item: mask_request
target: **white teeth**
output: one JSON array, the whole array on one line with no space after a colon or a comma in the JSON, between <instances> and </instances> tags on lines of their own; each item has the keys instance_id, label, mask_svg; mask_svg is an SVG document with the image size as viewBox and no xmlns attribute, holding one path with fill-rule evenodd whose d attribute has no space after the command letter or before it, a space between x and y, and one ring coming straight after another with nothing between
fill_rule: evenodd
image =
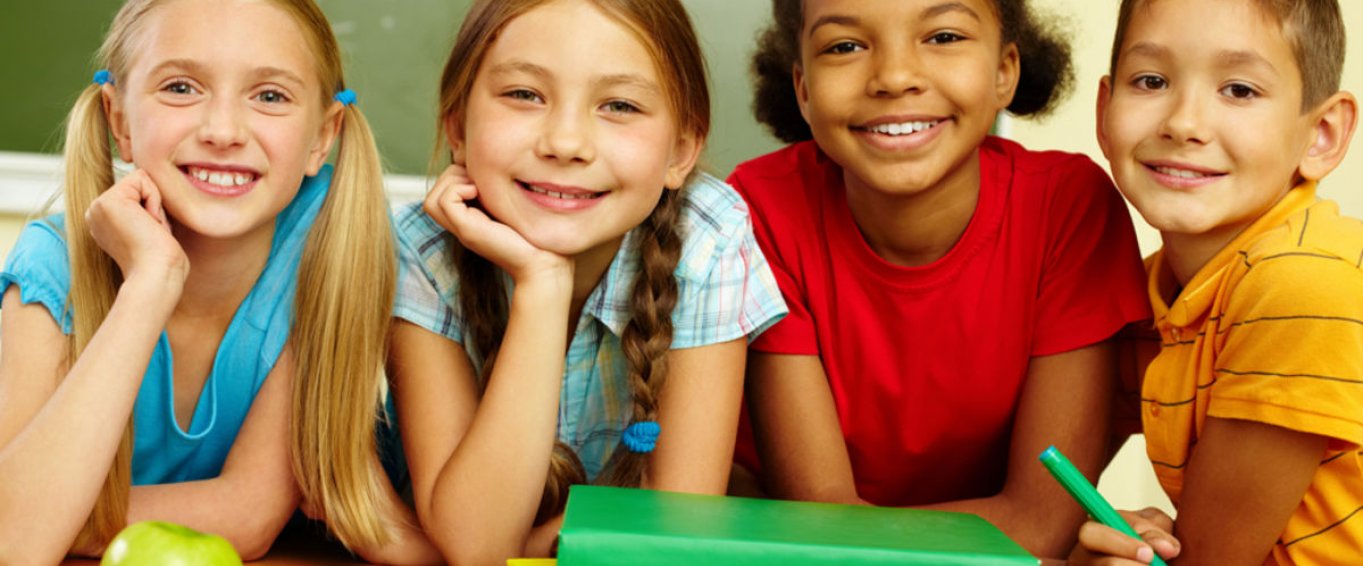
<instances>
[{"instance_id":1,"label":"white teeth","mask_svg":"<svg viewBox=\"0 0 1363 566\"><path fill-rule=\"evenodd\" d=\"M922 121L916 122L892 123L868 127L867 129L872 132L894 136L911 134L923 131L932 127L940 123L940 120L926 122Z\"/></svg>"},{"instance_id":2,"label":"white teeth","mask_svg":"<svg viewBox=\"0 0 1363 566\"><path fill-rule=\"evenodd\" d=\"M548 190L532 185L526 184L525 186L535 193L547 195L554 198L574 200L581 199L589 199L597 197L596 193L572 194L562 193Z\"/></svg>"},{"instance_id":3,"label":"white teeth","mask_svg":"<svg viewBox=\"0 0 1363 566\"><path fill-rule=\"evenodd\" d=\"M1158 173L1179 178L1188 179L1196 179L1210 176L1209 175L1193 171L1166 167L1155 167L1155 169Z\"/></svg>"},{"instance_id":4,"label":"white teeth","mask_svg":"<svg viewBox=\"0 0 1363 566\"><path fill-rule=\"evenodd\" d=\"M240 173L213 171L197 168L189 168L188 174L199 181L224 187L232 187L245 185L255 180L255 176L249 173Z\"/></svg>"}]
</instances>

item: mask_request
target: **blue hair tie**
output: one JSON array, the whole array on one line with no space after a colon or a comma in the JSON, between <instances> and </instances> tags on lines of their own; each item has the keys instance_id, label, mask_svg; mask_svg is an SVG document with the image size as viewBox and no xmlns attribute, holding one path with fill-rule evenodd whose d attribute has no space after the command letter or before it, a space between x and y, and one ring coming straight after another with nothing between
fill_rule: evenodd
<instances>
[{"instance_id":1,"label":"blue hair tie","mask_svg":"<svg viewBox=\"0 0 1363 566\"><path fill-rule=\"evenodd\" d=\"M110 71L106 69L102 69L95 72L93 76L93 83L101 85L111 84L114 82Z\"/></svg>"},{"instance_id":2,"label":"blue hair tie","mask_svg":"<svg viewBox=\"0 0 1363 566\"><path fill-rule=\"evenodd\" d=\"M357 95L352 89L345 89L336 93L333 98L337 101L343 104L343 106L349 106L355 104L357 101Z\"/></svg>"},{"instance_id":3,"label":"blue hair tie","mask_svg":"<svg viewBox=\"0 0 1363 566\"><path fill-rule=\"evenodd\" d=\"M631 451L637 453L648 453L654 450L660 431L660 425L654 421L641 421L630 424L625 430L620 441Z\"/></svg>"}]
</instances>

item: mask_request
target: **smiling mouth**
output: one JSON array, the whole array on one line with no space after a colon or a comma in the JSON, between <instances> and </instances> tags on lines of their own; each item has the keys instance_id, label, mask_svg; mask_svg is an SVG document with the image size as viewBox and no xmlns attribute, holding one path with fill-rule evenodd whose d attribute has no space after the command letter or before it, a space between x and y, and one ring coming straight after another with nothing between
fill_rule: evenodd
<instances>
[{"instance_id":1,"label":"smiling mouth","mask_svg":"<svg viewBox=\"0 0 1363 566\"><path fill-rule=\"evenodd\" d=\"M552 190L518 180L516 182L523 190L557 199L570 200L593 200L605 196L606 192L589 192L585 191L575 192L563 192Z\"/></svg>"},{"instance_id":2,"label":"smiling mouth","mask_svg":"<svg viewBox=\"0 0 1363 566\"><path fill-rule=\"evenodd\" d=\"M852 128L855 130L862 131L891 136L897 136L910 135L925 131L940 124L945 121L940 119L939 120L923 121L915 121L879 124L872 126L856 126Z\"/></svg>"},{"instance_id":3,"label":"smiling mouth","mask_svg":"<svg viewBox=\"0 0 1363 566\"><path fill-rule=\"evenodd\" d=\"M1195 180L1224 176L1224 173L1205 172L1166 166L1147 165L1146 167L1159 174L1180 179Z\"/></svg>"},{"instance_id":4,"label":"smiling mouth","mask_svg":"<svg viewBox=\"0 0 1363 566\"><path fill-rule=\"evenodd\" d=\"M210 169L194 166L184 166L180 167L182 173L198 181L226 189L233 189L254 183L259 177L257 173L242 171L231 171Z\"/></svg>"}]
</instances>

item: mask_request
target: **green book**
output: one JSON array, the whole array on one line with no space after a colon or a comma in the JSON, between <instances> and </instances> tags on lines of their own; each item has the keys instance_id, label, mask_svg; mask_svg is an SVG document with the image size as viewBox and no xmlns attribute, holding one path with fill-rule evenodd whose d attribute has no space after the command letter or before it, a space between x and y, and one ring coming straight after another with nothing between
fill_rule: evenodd
<instances>
[{"instance_id":1,"label":"green book","mask_svg":"<svg viewBox=\"0 0 1363 566\"><path fill-rule=\"evenodd\" d=\"M1036 566L1040 562L986 520L975 515L950 512L684 494L635 489L579 485L571 488L558 549L560 566L648 565L653 566L764 564L792 566L866 564L998 565L1009 564Z\"/></svg>"}]
</instances>

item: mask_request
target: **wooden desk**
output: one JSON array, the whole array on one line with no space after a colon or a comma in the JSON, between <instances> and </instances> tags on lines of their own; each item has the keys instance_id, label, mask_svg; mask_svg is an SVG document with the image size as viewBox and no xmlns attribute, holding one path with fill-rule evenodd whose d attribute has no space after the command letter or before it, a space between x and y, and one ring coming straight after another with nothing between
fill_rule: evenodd
<instances>
[{"instance_id":1,"label":"wooden desk","mask_svg":"<svg viewBox=\"0 0 1363 566\"><path fill-rule=\"evenodd\" d=\"M289 524L277 539L268 554L259 561L250 562L246 564L269 566L305 566L343 564L365 564L365 562L351 556L339 542L327 540L316 525L295 520ZM61 563L65 566L97 566L100 561L88 559L68 559Z\"/></svg>"}]
</instances>

